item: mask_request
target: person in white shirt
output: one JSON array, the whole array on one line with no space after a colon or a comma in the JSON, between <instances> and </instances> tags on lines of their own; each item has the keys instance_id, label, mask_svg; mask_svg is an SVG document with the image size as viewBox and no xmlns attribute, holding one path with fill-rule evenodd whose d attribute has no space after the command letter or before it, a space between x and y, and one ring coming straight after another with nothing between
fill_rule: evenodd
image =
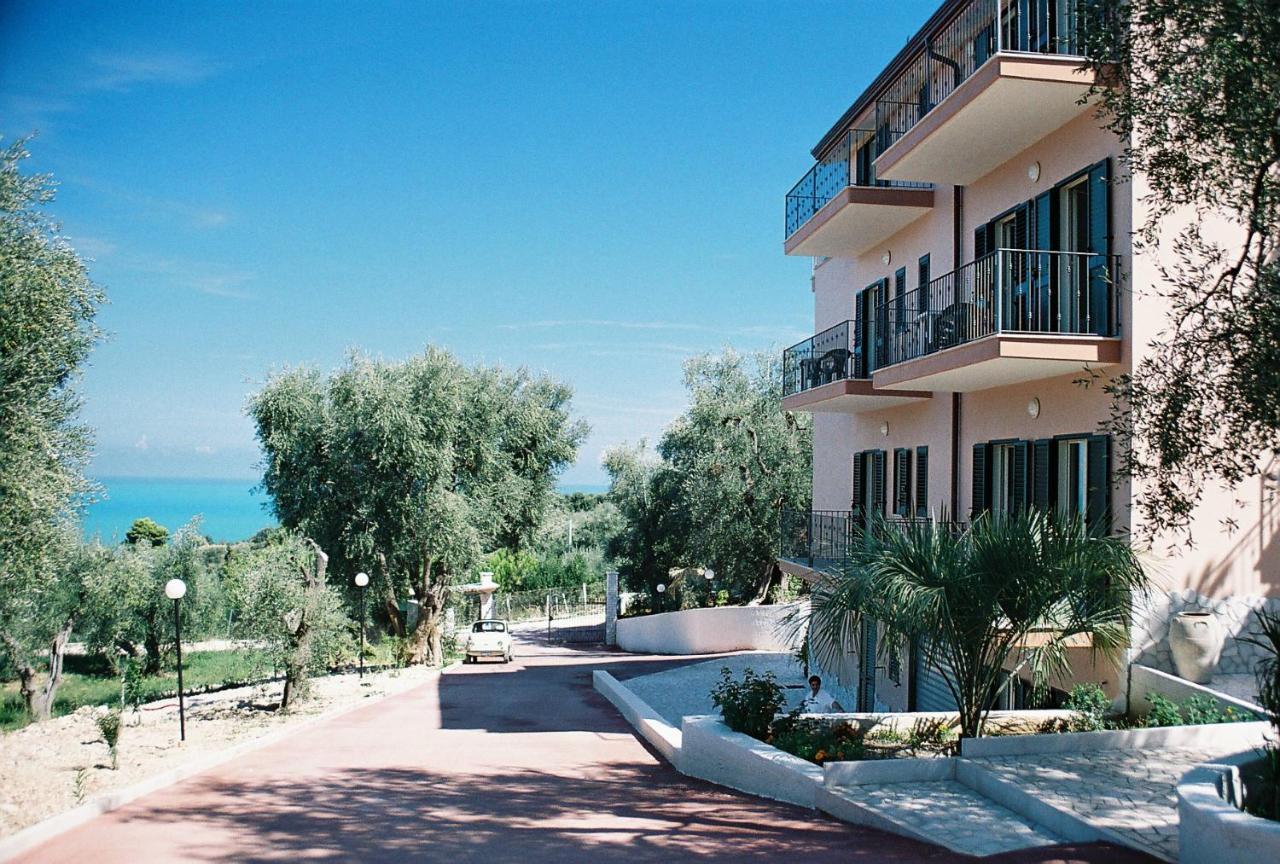
<instances>
[{"instance_id":1,"label":"person in white shirt","mask_svg":"<svg viewBox=\"0 0 1280 864\"><path fill-rule=\"evenodd\" d=\"M802 708L805 713L823 713L844 712L844 707L822 688L822 682L820 677L816 675L811 675L808 680L810 692L802 702Z\"/></svg>"}]
</instances>

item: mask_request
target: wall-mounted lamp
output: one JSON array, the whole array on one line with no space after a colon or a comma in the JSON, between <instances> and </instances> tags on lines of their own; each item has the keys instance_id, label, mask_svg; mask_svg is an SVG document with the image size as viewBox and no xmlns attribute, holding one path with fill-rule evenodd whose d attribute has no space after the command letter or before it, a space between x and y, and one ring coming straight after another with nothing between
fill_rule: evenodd
<instances>
[{"instance_id":1,"label":"wall-mounted lamp","mask_svg":"<svg viewBox=\"0 0 1280 864\"><path fill-rule=\"evenodd\" d=\"M880 430L882 436L887 436L889 433L889 425L887 421L883 421L881 425Z\"/></svg>"},{"instance_id":2,"label":"wall-mounted lamp","mask_svg":"<svg viewBox=\"0 0 1280 864\"><path fill-rule=\"evenodd\" d=\"M1027 412L1030 417L1034 419L1040 415L1041 407L1040 399L1034 397L1027 403Z\"/></svg>"},{"instance_id":3,"label":"wall-mounted lamp","mask_svg":"<svg viewBox=\"0 0 1280 864\"><path fill-rule=\"evenodd\" d=\"M892 260L892 255L891 251L885 251L882 256L881 260L883 265L887 267L891 264Z\"/></svg>"},{"instance_id":4,"label":"wall-mounted lamp","mask_svg":"<svg viewBox=\"0 0 1280 864\"><path fill-rule=\"evenodd\" d=\"M1030 164L1027 170L1027 175L1029 180L1034 183L1039 180L1041 173L1041 166L1038 161Z\"/></svg>"}]
</instances>

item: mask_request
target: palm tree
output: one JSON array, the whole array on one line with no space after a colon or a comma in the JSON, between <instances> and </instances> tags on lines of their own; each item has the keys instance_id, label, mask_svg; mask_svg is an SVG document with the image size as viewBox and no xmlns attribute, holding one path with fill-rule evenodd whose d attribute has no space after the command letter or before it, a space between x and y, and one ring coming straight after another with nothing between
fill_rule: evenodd
<instances>
[{"instance_id":1,"label":"palm tree","mask_svg":"<svg viewBox=\"0 0 1280 864\"><path fill-rule=\"evenodd\" d=\"M979 737L1002 684L1013 671L1028 669L1037 687L1069 669L1067 647L1082 636L1091 637L1092 652L1115 659L1125 647L1135 596L1147 590L1143 564L1125 538L1096 536L1079 519L1031 511L997 516L983 515L961 531L945 523L874 523L851 547L848 566L819 583L813 594L809 632L812 653L822 662L835 661L846 653L865 622L881 627L880 646L891 646L914 640L924 654L924 662L943 677L958 707L962 737Z\"/></svg>"}]
</instances>

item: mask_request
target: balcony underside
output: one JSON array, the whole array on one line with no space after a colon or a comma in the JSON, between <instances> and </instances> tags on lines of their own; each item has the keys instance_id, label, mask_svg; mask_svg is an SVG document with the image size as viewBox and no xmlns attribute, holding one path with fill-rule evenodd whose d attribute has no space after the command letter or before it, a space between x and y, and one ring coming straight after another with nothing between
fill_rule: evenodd
<instances>
[{"instance_id":1,"label":"balcony underside","mask_svg":"<svg viewBox=\"0 0 1280 864\"><path fill-rule=\"evenodd\" d=\"M826 384L783 398L783 408L787 411L797 412L854 414L908 404L931 398L931 393L899 389L888 393L880 389L867 379L845 379Z\"/></svg>"},{"instance_id":2,"label":"balcony underside","mask_svg":"<svg viewBox=\"0 0 1280 864\"><path fill-rule=\"evenodd\" d=\"M929 211L933 206L934 194L932 189L916 189L874 186L848 186L827 203L785 241L783 250L789 255L851 257L872 249Z\"/></svg>"},{"instance_id":3,"label":"balcony underside","mask_svg":"<svg viewBox=\"0 0 1280 864\"><path fill-rule=\"evenodd\" d=\"M969 185L1091 108L1081 102L1096 78L1092 72L1080 70L1080 58L1010 54L1000 54L987 62L881 154L875 163L877 176L884 179L926 181L943 184Z\"/></svg>"},{"instance_id":4,"label":"balcony underside","mask_svg":"<svg viewBox=\"0 0 1280 864\"><path fill-rule=\"evenodd\" d=\"M935 391L970 392L1081 372L1087 366L1104 366L1119 363L1121 359L1121 339L1086 335L1022 334L1000 333L874 371L872 381L878 391Z\"/></svg>"}]
</instances>

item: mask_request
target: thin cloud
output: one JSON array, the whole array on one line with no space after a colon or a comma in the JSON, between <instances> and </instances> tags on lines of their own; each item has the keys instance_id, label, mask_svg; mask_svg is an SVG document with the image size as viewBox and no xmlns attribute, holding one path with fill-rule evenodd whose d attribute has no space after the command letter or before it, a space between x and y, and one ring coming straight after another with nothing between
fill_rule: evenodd
<instances>
[{"instance_id":1,"label":"thin cloud","mask_svg":"<svg viewBox=\"0 0 1280 864\"><path fill-rule=\"evenodd\" d=\"M113 184L80 175L68 177L65 182L100 194L114 204L127 206L129 210L176 217L197 228L217 228L228 224L232 218L232 214L223 209L194 204L184 200L157 196L138 192Z\"/></svg>"},{"instance_id":2,"label":"thin cloud","mask_svg":"<svg viewBox=\"0 0 1280 864\"><path fill-rule=\"evenodd\" d=\"M146 85L190 85L207 79L218 73L224 67L197 55L165 54L95 54L89 58L91 69L81 83L82 90L126 92L136 87Z\"/></svg>"},{"instance_id":3,"label":"thin cloud","mask_svg":"<svg viewBox=\"0 0 1280 864\"><path fill-rule=\"evenodd\" d=\"M212 296L240 300L253 300L256 296L242 287L256 279L256 273L227 269L211 263L142 254L133 254L115 259L115 265L127 271L162 277L178 287Z\"/></svg>"}]
</instances>

